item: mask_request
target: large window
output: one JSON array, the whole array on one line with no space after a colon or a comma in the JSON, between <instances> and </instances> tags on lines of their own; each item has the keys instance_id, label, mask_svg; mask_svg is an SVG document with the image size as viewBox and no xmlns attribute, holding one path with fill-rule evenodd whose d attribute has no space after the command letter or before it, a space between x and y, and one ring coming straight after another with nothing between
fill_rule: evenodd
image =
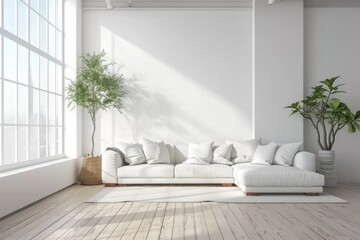
<instances>
[{"instance_id":1,"label":"large window","mask_svg":"<svg viewBox=\"0 0 360 240\"><path fill-rule=\"evenodd\" d=\"M63 51L62 0L1 0L0 23L0 103L0 170L8 166L19 166L25 162L29 163L58 158L63 156Z\"/></svg>"}]
</instances>

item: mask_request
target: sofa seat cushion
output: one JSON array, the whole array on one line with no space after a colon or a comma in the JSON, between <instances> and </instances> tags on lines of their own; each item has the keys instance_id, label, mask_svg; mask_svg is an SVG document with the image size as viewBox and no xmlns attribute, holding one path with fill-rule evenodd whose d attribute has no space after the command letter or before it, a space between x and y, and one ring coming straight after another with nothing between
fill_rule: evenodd
<instances>
[{"instance_id":1,"label":"sofa seat cushion","mask_svg":"<svg viewBox=\"0 0 360 240\"><path fill-rule=\"evenodd\" d=\"M234 170L234 176L236 184L240 185L256 187L301 187L324 186L324 176L320 174L314 172L303 170L293 167L289 167L277 165L267 166L256 165L242 164L238 164L233 166Z\"/></svg>"},{"instance_id":2,"label":"sofa seat cushion","mask_svg":"<svg viewBox=\"0 0 360 240\"><path fill-rule=\"evenodd\" d=\"M131 165L133 166L128 165L118 168L118 178L174 178L174 165L170 164L141 164L139 165Z\"/></svg>"},{"instance_id":3,"label":"sofa seat cushion","mask_svg":"<svg viewBox=\"0 0 360 240\"><path fill-rule=\"evenodd\" d=\"M178 178L232 178L233 176L233 170L231 166L220 164L199 165L195 164L177 164L179 165L175 165L175 177Z\"/></svg>"}]
</instances>

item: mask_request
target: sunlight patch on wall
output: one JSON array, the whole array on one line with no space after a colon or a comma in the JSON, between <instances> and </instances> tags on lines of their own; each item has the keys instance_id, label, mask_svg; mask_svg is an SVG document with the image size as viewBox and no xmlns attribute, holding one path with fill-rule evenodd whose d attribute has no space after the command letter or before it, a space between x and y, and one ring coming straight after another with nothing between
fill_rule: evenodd
<instances>
[{"instance_id":1,"label":"sunlight patch on wall","mask_svg":"<svg viewBox=\"0 0 360 240\"><path fill-rule=\"evenodd\" d=\"M104 27L101 27L100 34L101 41L100 48L106 51L110 60L119 64L114 70L123 74L130 91L126 109L123 116L113 110L102 113L101 135L102 149L107 146L116 144L117 141L138 141L143 137L159 140L164 140L172 143L179 142L216 140L220 143L229 138L249 138L251 133L251 121L235 103L229 102L223 97L201 85L194 79L190 79L175 69L151 55Z\"/></svg>"}]
</instances>

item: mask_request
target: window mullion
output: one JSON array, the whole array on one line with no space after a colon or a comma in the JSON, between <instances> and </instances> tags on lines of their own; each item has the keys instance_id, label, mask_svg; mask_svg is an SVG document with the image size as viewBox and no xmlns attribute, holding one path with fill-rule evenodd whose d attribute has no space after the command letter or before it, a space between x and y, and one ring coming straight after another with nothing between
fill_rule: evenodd
<instances>
[{"instance_id":1,"label":"window mullion","mask_svg":"<svg viewBox=\"0 0 360 240\"><path fill-rule=\"evenodd\" d=\"M31 125L30 115L32 111L29 110L32 108L31 103L33 102L32 98L31 100L29 99L34 97L32 96L34 95L30 94L33 90L30 85L31 79L32 81L31 74L31 61L30 63L31 56L31 52L29 48L28 51L28 117L27 136L27 159L25 160L30 160L30 138L31 140L30 133L30 123ZM27 12L27 38L26 36L27 42L30 42L30 0L28 5Z\"/></svg>"},{"instance_id":2,"label":"window mullion","mask_svg":"<svg viewBox=\"0 0 360 240\"><path fill-rule=\"evenodd\" d=\"M1 74L0 78L1 90L1 110L0 108L1 114L1 126L0 124L1 137L0 135L1 140L0 145L1 143L0 150L0 167L3 166L4 162L3 160L4 158L4 130L3 126L4 120L4 82L2 77L3 77L4 62L3 55L3 37L4 36L0 35L1 45L0 43L1 53ZM0 1L1 13L1 19L0 17L1 25L1 29L2 29L4 25L4 20L3 22L4 17L3 2L5 1Z\"/></svg>"},{"instance_id":3,"label":"window mullion","mask_svg":"<svg viewBox=\"0 0 360 240\"><path fill-rule=\"evenodd\" d=\"M50 103L49 105L49 60L47 60L47 90L46 94L47 104L46 106L47 110L46 129L46 156L49 156L50 152L50 144L49 135L50 137L49 130L50 130L49 127L50 124L49 119L50 121L49 107Z\"/></svg>"},{"instance_id":4,"label":"window mullion","mask_svg":"<svg viewBox=\"0 0 360 240\"><path fill-rule=\"evenodd\" d=\"M19 78L19 73L18 75L19 69L19 65L18 67L19 59L19 45L20 44L16 43L16 82L17 80L16 87L16 105L15 120L16 126L14 127L15 129L15 163L17 163L19 162L18 155L18 127L19 121L18 122L19 113L18 115L19 107L19 85L17 84L19 81L18 76ZM17 11L17 7L18 5L16 0L16 2L16 13ZM16 28L17 26L17 20L16 22Z\"/></svg>"},{"instance_id":5,"label":"window mullion","mask_svg":"<svg viewBox=\"0 0 360 240\"><path fill-rule=\"evenodd\" d=\"M2 77L3 77L4 68L3 53L4 49L3 46L4 44L3 37L4 36L0 35L1 41L1 60L2 58L1 65L1 88L1 111L1 144L0 149L1 147L0 158L0 166L3 166L4 162L3 160L4 158L4 126L3 128L4 120L4 81ZM2 20L4 15L3 12L3 7L1 8L2 14L1 21L3 22ZM0 4L2 4L3 1L2 0Z\"/></svg>"}]
</instances>

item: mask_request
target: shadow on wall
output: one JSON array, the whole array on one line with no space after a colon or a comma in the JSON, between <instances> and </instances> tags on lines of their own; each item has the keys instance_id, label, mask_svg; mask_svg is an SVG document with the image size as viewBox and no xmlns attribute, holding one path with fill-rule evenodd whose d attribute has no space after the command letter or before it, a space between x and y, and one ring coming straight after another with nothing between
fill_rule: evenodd
<instances>
[{"instance_id":1,"label":"shadow on wall","mask_svg":"<svg viewBox=\"0 0 360 240\"><path fill-rule=\"evenodd\" d=\"M102 142L102 149L119 141L139 141L142 137L174 143L208 141L212 139L221 144L226 139L239 139L250 138L252 133L251 60L251 11L170 11L153 11L107 12L83 12L87 24L84 29L84 36L99 36L99 38L90 38L84 44L84 51L97 51L104 49L111 60L121 65L121 72L128 81L131 95L127 101L128 108L122 115L114 110L102 113L101 135L98 140Z\"/></svg>"},{"instance_id":2,"label":"shadow on wall","mask_svg":"<svg viewBox=\"0 0 360 240\"><path fill-rule=\"evenodd\" d=\"M101 42L103 48L109 48L113 61L120 61L132 65L127 58L127 42L161 62L174 69L198 85L215 93L229 104L246 113L251 110L251 98L252 84L251 74L252 68L251 11L243 10L222 12L218 10L210 11L163 11L124 12L120 15L111 13L100 20L100 35L110 37L112 40L105 40ZM118 25L113 26L109 24L110 19L118 19ZM142 65L144 59L137 59L137 64ZM217 19L210 23L209 19Z\"/></svg>"},{"instance_id":3,"label":"shadow on wall","mask_svg":"<svg viewBox=\"0 0 360 240\"><path fill-rule=\"evenodd\" d=\"M116 146L117 142L121 141L126 142L140 142L143 137L159 141L164 139L170 143L180 143L190 141L199 141L199 132L204 132L210 135L215 135L217 130L208 128L196 119L191 117L179 107L175 106L160 94L154 94L147 91L147 87L134 75L131 79L125 79L128 93L125 103L126 109L121 113L113 109L101 113L101 127L102 131L101 138L102 151L109 146ZM194 129L198 130L190 132L188 128L184 125L184 122L191 122ZM172 134L176 131L176 135Z\"/></svg>"}]
</instances>

